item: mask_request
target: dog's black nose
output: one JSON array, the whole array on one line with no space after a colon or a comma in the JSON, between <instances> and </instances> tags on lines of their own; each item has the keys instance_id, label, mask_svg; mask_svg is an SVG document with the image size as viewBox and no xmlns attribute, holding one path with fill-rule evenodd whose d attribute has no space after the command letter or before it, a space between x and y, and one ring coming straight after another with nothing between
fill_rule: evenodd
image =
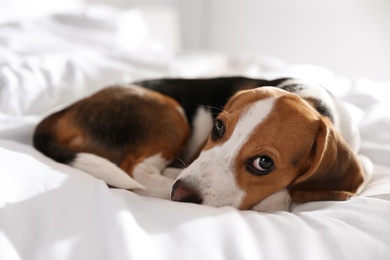
<instances>
[{"instance_id":1,"label":"dog's black nose","mask_svg":"<svg viewBox=\"0 0 390 260\"><path fill-rule=\"evenodd\" d=\"M173 186L172 188L171 199L172 201L183 202L187 202L191 203L200 204L202 203L202 198L198 192L193 188L192 187L181 180L177 180Z\"/></svg>"}]
</instances>

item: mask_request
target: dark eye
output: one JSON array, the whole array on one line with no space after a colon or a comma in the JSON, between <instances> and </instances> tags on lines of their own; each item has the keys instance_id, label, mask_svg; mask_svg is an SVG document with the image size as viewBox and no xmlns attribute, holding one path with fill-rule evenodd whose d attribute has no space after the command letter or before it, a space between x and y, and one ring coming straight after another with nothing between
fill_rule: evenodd
<instances>
[{"instance_id":1,"label":"dark eye","mask_svg":"<svg viewBox=\"0 0 390 260\"><path fill-rule=\"evenodd\" d=\"M214 126L212 130L211 137L213 141L217 141L215 140L222 138L225 132L225 127L222 121L217 119L215 122Z\"/></svg>"},{"instance_id":2,"label":"dark eye","mask_svg":"<svg viewBox=\"0 0 390 260\"><path fill-rule=\"evenodd\" d=\"M269 157L264 155L256 157L254 159L250 160L249 161L247 165L247 169L250 173L254 175L259 176L265 175L269 173L273 170L274 166L274 164L273 160Z\"/></svg>"}]
</instances>

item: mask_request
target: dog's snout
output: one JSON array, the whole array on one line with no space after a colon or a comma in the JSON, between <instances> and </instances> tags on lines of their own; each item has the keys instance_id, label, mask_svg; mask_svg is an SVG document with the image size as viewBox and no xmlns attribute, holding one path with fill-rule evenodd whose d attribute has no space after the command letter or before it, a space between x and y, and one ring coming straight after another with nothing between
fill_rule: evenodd
<instances>
[{"instance_id":1,"label":"dog's snout","mask_svg":"<svg viewBox=\"0 0 390 260\"><path fill-rule=\"evenodd\" d=\"M186 202L200 204L202 203L202 198L200 194L193 188L192 187L181 180L177 180L173 186L172 188L171 199L173 201L182 202Z\"/></svg>"}]
</instances>

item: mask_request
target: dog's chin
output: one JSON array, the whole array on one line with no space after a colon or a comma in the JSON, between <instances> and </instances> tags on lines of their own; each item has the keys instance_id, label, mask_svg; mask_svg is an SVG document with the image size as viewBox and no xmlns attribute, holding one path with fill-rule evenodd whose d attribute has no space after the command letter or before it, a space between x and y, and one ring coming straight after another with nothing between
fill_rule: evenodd
<instances>
[{"instance_id":1,"label":"dog's chin","mask_svg":"<svg viewBox=\"0 0 390 260\"><path fill-rule=\"evenodd\" d=\"M232 207L241 210L242 202L245 195L244 191L238 190L239 191L233 190L228 191L226 190L213 190L211 189L212 188L201 191L202 203L200 204L213 207Z\"/></svg>"},{"instance_id":2,"label":"dog's chin","mask_svg":"<svg viewBox=\"0 0 390 260\"><path fill-rule=\"evenodd\" d=\"M231 201L216 201L218 202L212 201L210 202L206 200L200 204L213 207L219 208L224 207L232 207L238 209L240 209L240 207L239 205L235 205L235 203Z\"/></svg>"},{"instance_id":3,"label":"dog's chin","mask_svg":"<svg viewBox=\"0 0 390 260\"><path fill-rule=\"evenodd\" d=\"M270 195L255 205L250 208L252 210L262 212L268 212L285 211L289 212L291 208L291 205L292 201L290 196L288 190L284 188L284 189L278 191Z\"/></svg>"}]
</instances>

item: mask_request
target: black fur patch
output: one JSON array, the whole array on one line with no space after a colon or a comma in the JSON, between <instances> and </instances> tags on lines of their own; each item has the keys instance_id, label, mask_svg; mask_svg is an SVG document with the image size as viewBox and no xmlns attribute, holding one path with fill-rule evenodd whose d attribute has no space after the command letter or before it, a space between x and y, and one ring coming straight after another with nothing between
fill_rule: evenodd
<instances>
[{"instance_id":1,"label":"black fur patch","mask_svg":"<svg viewBox=\"0 0 390 260\"><path fill-rule=\"evenodd\" d=\"M334 120L333 116L330 111L328 107L321 102L320 100L316 99L312 99L311 101L313 102L314 106L314 107L322 116L327 117L333 122L334 122Z\"/></svg>"},{"instance_id":2,"label":"black fur patch","mask_svg":"<svg viewBox=\"0 0 390 260\"><path fill-rule=\"evenodd\" d=\"M307 88L302 84L290 84L292 85L287 85L280 88L284 90L285 90L291 93L293 93L304 90L305 89Z\"/></svg>"},{"instance_id":3,"label":"black fur patch","mask_svg":"<svg viewBox=\"0 0 390 260\"><path fill-rule=\"evenodd\" d=\"M58 162L66 164L73 162L76 157L76 153L72 151L67 148L60 145L54 138L55 133L54 132L55 126L57 122L62 116L66 112L66 108L46 118L37 126L33 135L33 145L36 149L40 151L45 155L53 159Z\"/></svg>"},{"instance_id":4,"label":"black fur patch","mask_svg":"<svg viewBox=\"0 0 390 260\"><path fill-rule=\"evenodd\" d=\"M313 103L314 107L322 116L327 117L333 122L334 122L334 120L333 116L330 111L328 107L322 103L322 101L315 98L310 98L310 101ZM292 93L298 92L308 88L303 84L291 84L289 85L288 85L281 87L280 88L289 92ZM328 90L327 92L330 94L331 94Z\"/></svg>"},{"instance_id":5,"label":"black fur patch","mask_svg":"<svg viewBox=\"0 0 390 260\"><path fill-rule=\"evenodd\" d=\"M220 113L230 97L240 90L249 89L265 86L276 86L287 80L287 78L282 78L274 80L253 79L244 77L222 77L218 78L192 79L166 79L150 80L135 82L134 84L156 91L169 96L173 98L180 103L186 113L187 119L191 122L199 106L203 106L209 108L213 116L215 117Z\"/></svg>"},{"instance_id":6,"label":"black fur patch","mask_svg":"<svg viewBox=\"0 0 390 260\"><path fill-rule=\"evenodd\" d=\"M53 141L53 135L52 137L51 133L45 133L39 132L34 134L33 139L33 144L35 148L41 151L45 155L50 157L56 161L61 163L68 164L72 162L73 162L76 157L76 153L75 153L70 150L59 145L58 144L54 139Z\"/></svg>"}]
</instances>

